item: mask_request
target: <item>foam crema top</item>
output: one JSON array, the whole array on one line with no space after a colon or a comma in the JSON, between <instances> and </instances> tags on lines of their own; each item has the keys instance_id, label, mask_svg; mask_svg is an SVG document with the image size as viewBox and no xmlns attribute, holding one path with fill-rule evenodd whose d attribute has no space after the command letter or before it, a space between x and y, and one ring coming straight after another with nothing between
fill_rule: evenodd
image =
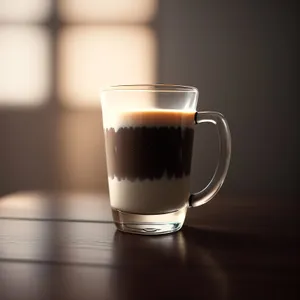
<instances>
[{"instance_id":1,"label":"foam crema top","mask_svg":"<svg viewBox=\"0 0 300 300\"><path fill-rule=\"evenodd\" d=\"M169 127L169 126L176 127L181 126L188 127L192 127L194 124L194 119L195 111L189 110L190 111L167 109L153 109L149 110L135 110L119 111L105 112L103 116L104 124L104 128L107 129L112 128L117 129L121 127L137 127L141 126L152 127L162 127L160 126Z\"/></svg>"}]
</instances>

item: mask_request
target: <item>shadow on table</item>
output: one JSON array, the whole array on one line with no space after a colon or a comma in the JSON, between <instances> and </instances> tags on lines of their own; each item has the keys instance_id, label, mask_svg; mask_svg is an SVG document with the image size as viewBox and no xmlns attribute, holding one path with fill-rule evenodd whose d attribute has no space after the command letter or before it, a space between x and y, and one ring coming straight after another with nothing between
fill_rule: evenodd
<instances>
[{"instance_id":1,"label":"shadow on table","mask_svg":"<svg viewBox=\"0 0 300 300\"><path fill-rule=\"evenodd\" d=\"M116 298L129 299L137 298L146 299L164 298L171 299L264 299L283 298L287 295L291 300L298 293L300 260L299 256L300 246L300 239L283 235L278 236L274 235L243 233L185 226L178 233L161 236L142 236L127 234L116 231L114 236L113 247L113 265L118 268L118 272L112 273L111 281Z\"/></svg>"},{"instance_id":2,"label":"shadow on table","mask_svg":"<svg viewBox=\"0 0 300 300\"><path fill-rule=\"evenodd\" d=\"M209 249L198 244L195 240L200 231L196 229L186 227L180 231L174 234L159 236L143 236L127 234L116 231L113 244L113 263L119 270L111 278L116 298L122 298L131 299L135 298L142 299L170 298L183 299L216 299L228 299L228 287L226 274L219 263L209 250Z\"/></svg>"}]
</instances>

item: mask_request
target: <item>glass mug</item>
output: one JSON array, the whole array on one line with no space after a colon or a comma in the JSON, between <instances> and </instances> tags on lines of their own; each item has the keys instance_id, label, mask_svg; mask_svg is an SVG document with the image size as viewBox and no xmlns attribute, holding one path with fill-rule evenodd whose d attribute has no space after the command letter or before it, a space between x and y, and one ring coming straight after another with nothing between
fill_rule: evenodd
<instances>
[{"instance_id":1,"label":"glass mug","mask_svg":"<svg viewBox=\"0 0 300 300\"><path fill-rule=\"evenodd\" d=\"M110 87L101 91L101 102L103 118L110 203L115 224L120 231L148 235L156 235L170 233L180 230L184 222L186 214L188 208L202 205L211 200L219 190L222 185L228 170L231 152L231 137L227 122L219 112L197 112L198 90L194 87L175 85L156 84L154 85L123 85ZM216 124L219 136L219 161L214 175L211 181L201 192L190 194L190 182L191 164L194 133L194 125L206 122Z\"/></svg>"}]
</instances>

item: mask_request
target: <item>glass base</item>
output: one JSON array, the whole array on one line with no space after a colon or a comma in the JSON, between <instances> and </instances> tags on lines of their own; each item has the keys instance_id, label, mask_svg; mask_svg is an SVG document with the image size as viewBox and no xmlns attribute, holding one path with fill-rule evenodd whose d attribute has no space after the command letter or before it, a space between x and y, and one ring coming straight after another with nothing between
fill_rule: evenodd
<instances>
[{"instance_id":1,"label":"glass base","mask_svg":"<svg viewBox=\"0 0 300 300\"><path fill-rule=\"evenodd\" d=\"M184 222L187 210L187 206L185 206L179 210L168 213L151 215L129 213L120 211L121 210L112 209L113 219L118 230L124 232L145 235L158 235L172 233L180 230Z\"/></svg>"}]
</instances>

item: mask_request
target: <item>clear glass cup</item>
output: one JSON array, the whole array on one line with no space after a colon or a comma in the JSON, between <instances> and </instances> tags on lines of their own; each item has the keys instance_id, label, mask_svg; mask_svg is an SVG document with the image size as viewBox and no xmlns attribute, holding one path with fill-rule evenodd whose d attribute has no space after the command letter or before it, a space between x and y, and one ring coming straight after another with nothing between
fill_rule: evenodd
<instances>
[{"instance_id":1,"label":"clear glass cup","mask_svg":"<svg viewBox=\"0 0 300 300\"><path fill-rule=\"evenodd\" d=\"M101 91L101 104L102 108L109 190L113 219L118 229L125 232L149 235L165 234L178 231L183 225L188 208L202 205L212 199L220 189L226 176L229 166L231 151L231 137L227 122L220 113L206 111L200 112L196 110L198 98L198 90L194 87L174 85L155 84L157 85L123 85L110 87ZM191 163L194 134L194 126L206 122L212 123L216 126L219 136L219 160L213 178L201 192L190 194Z\"/></svg>"}]
</instances>

